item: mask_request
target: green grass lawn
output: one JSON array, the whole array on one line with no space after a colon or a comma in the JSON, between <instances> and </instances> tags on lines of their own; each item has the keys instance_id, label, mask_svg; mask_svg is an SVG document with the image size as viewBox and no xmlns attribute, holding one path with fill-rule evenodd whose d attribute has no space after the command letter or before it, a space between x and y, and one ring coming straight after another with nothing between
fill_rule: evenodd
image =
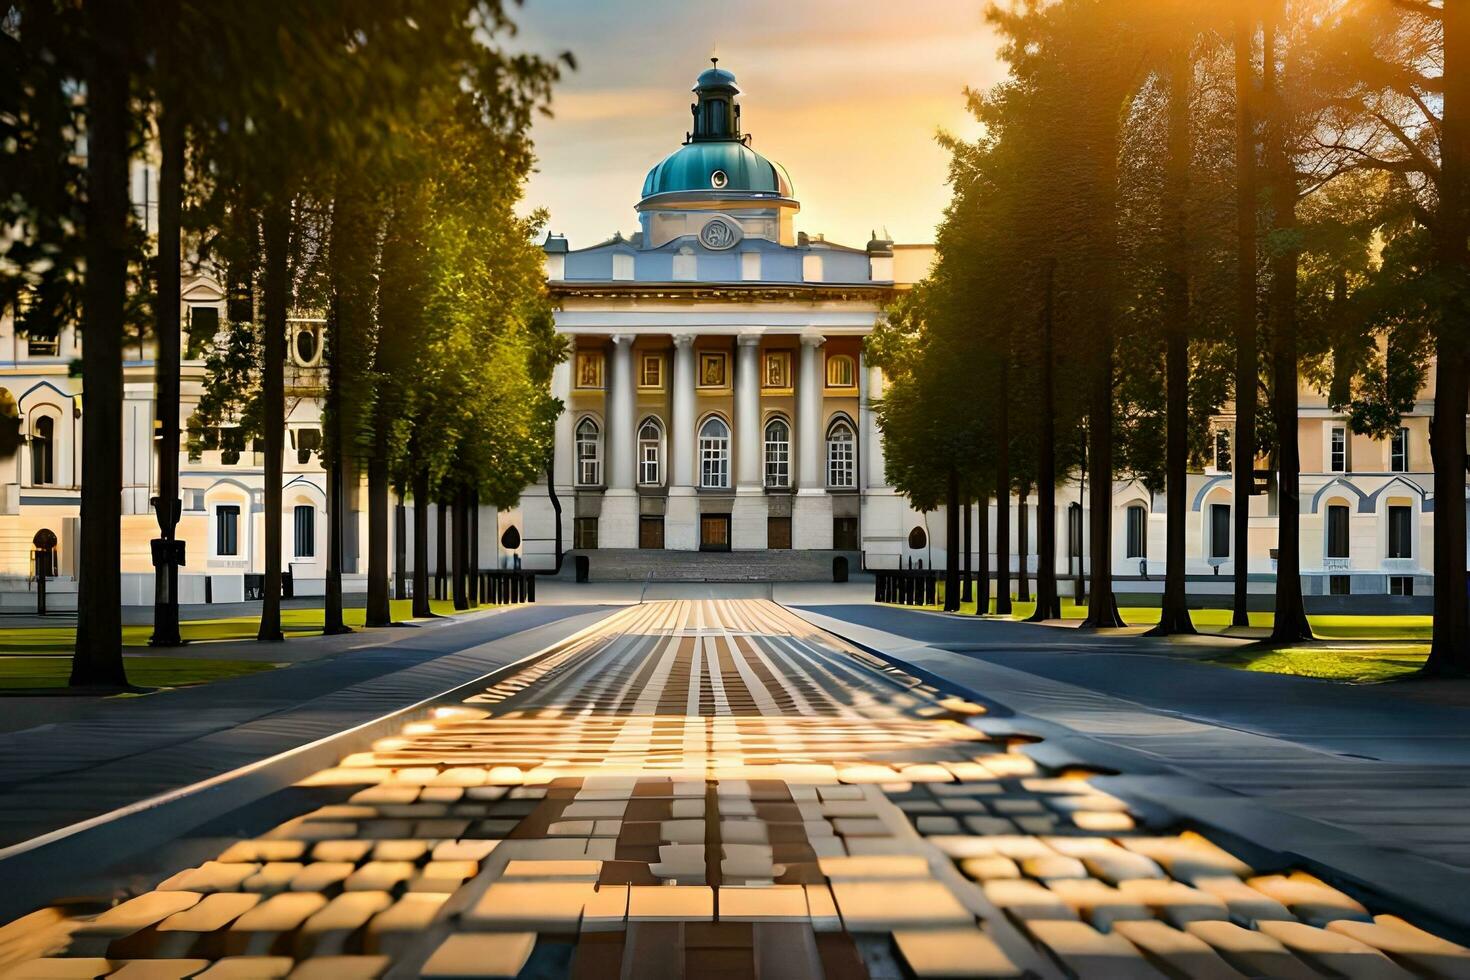
<instances>
[{"instance_id":1,"label":"green grass lawn","mask_svg":"<svg viewBox=\"0 0 1470 980\"><path fill-rule=\"evenodd\" d=\"M1212 661L1225 666L1256 672L1276 673L1354 683L1373 683L1392 680L1412 674L1422 666L1428 654L1429 647L1424 644L1335 646L1324 644L1310 646L1261 650L1247 649L1227 654Z\"/></svg>"},{"instance_id":2,"label":"green grass lawn","mask_svg":"<svg viewBox=\"0 0 1470 980\"><path fill-rule=\"evenodd\" d=\"M1396 679L1417 672L1427 657L1432 631L1432 617L1417 615L1379 616L1319 615L1308 617L1315 635L1326 643L1298 647L1261 649L1254 645L1222 654L1209 662L1236 669L1283 674L1352 683L1374 683ZM1230 626L1232 615L1229 609L1200 609L1191 611L1192 622L1203 633L1220 633ZM1161 616L1159 607L1124 607L1119 610L1126 624L1141 626L1156 624ZM1066 597L1061 602L1064 620L1082 620L1088 610ZM1013 602L1012 620L1026 619L1035 610L1035 602ZM1252 627L1270 628L1275 616L1268 611L1249 614ZM962 603L961 614L975 615L976 602ZM940 609L937 605L909 608ZM990 600L990 615L994 615L994 600Z\"/></svg>"},{"instance_id":3,"label":"green grass lawn","mask_svg":"<svg viewBox=\"0 0 1470 980\"><path fill-rule=\"evenodd\" d=\"M53 655L71 651L75 636L75 627L49 627L0 628L0 655ZM182 637L189 642L252 639L256 636L259 623L258 617L245 616L219 619L186 621L179 624ZM282 628L288 637L320 635L324 625L324 610L320 608L288 608L282 610ZM147 647L152 631L151 625L125 625L123 629L123 646ZM411 619L411 599L391 600L392 615L397 622ZM344 620L350 626L362 627L365 620L365 608L344 609ZM431 610L438 615L455 615L452 600L430 599Z\"/></svg>"},{"instance_id":4,"label":"green grass lawn","mask_svg":"<svg viewBox=\"0 0 1470 980\"><path fill-rule=\"evenodd\" d=\"M1429 640L1432 636L1432 616L1418 615L1358 616L1350 615L1316 615L1308 617L1314 634L1323 639L1400 640ZM1196 628L1203 632L1222 632L1231 625L1232 613L1230 609L1196 609L1191 612L1191 618ZM1119 612L1126 624L1143 626L1157 624L1161 614L1159 607L1122 607ZM1062 619L1067 620L1083 620L1087 614L1087 607L1077 605L1070 597L1061 600ZM1253 612L1248 615L1252 627L1270 628L1274 621L1274 614L1270 612ZM1014 601L1011 619L1027 619L1035 610L1035 603ZM975 615L976 601L961 604L961 614ZM905 608L941 609L939 604L929 606ZM994 599L990 602L990 615L994 614Z\"/></svg>"},{"instance_id":5,"label":"green grass lawn","mask_svg":"<svg viewBox=\"0 0 1470 980\"><path fill-rule=\"evenodd\" d=\"M125 660L129 682L141 687L186 687L271 670L280 665L267 662L232 660L212 660L172 657L128 656ZM70 656L32 656L0 657L0 689L17 689L34 690L64 688L68 686L71 663Z\"/></svg>"}]
</instances>

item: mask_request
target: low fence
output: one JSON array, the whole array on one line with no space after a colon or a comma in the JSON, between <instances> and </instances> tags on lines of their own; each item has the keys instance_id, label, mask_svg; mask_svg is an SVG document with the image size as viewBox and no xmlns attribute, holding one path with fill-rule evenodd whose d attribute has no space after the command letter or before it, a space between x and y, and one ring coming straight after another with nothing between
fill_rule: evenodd
<instances>
[{"instance_id":1,"label":"low fence","mask_svg":"<svg viewBox=\"0 0 1470 980\"><path fill-rule=\"evenodd\" d=\"M934 570L875 570L875 592L874 597L876 602L918 606L935 604L938 596L940 572Z\"/></svg>"},{"instance_id":2,"label":"low fence","mask_svg":"<svg viewBox=\"0 0 1470 980\"><path fill-rule=\"evenodd\" d=\"M480 571L474 574L473 581L478 594L478 603L484 605L496 605L536 602L536 574L531 570L494 570L490 571Z\"/></svg>"}]
</instances>

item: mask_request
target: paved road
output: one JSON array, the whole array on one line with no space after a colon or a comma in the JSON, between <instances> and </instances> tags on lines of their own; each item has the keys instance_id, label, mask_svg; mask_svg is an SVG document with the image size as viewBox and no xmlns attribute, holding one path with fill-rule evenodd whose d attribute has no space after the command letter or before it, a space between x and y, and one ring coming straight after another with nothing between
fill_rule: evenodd
<instances>
[{"instance_id":1,"label":"paved road","mask_svg":"<svg viewBox=\"0 0 1470 980\"><path fill-rule=\"evenodd\" d=\"M1466 975L1470 953L1390 917L1374 918L1350 896L1281 863L1252 865L1155 809L1138 812L1091 784L1088 772L1037 764L1044 747L974 702L941 692L763 599L653 601L622 610L541 658L311 775L287 795L295 806L256 831L212 842L211 859L137 886L138 896L97 915L76 906L50 908L0 928L0 960L21 965L15 976L291 976L858 977L1018 976L1159 977Z\"/></svg>"},{"instance_id":2,"label":"paved road","mask_svg":"<svg viewBox=\"0 0 1470 980\"><path fill-rule=\"evenodd\" d=\"M876 605L801 603L803 608L947 651L1057 681L1173 715L1279 738L1344 756L1412 764L1470 766L1470 684L1406 682L1375 685L1349 685L1308 678L1227 669L1178 654L1199 648L1173 646L1166 640L1118 637L1030 624L950 616Z\"/></svg>"},{"instance_id":3,"label":"paved road","mask_svg":"<svg viewBox=\"0 0 1470 980\"><path fill-rule=\"evenodd\" d=\"M155 795L221 774L340 731L474 679L535 650L612 611L611 606L537 605L467 615L423 624L267 645L247 641L209 645L224 657L237 649L259 657L263 646L285 661L293 651L310 661L199 687L160 692L143 698L7 697L0 701L0 848Z\"/></svg>"}]
</instances>

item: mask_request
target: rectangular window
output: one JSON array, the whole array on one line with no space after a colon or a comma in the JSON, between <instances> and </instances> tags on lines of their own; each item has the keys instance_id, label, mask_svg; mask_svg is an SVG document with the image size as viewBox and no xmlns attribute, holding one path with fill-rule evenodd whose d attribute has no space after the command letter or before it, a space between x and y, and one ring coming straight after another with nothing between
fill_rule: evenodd
<instances>
[{"instance_id":1,"label":"rectangular window","mask_svg":"<svg viewBox=\"0 0 1470 980\"><path fill-rule=\"evenodd\" d=\"M1387 557L1394 559L1407 559L1413 557L1412 538L1412 507L1407 505L1391 505L1387 508L1388 526L1388 542Z\"/></svg>"},{"instance_id":2,"label":"rectangular window","mask_svg":"<svg viewBox=\"0 0 1470 980\"><path fill-rule=\"evenodd\" d=\"M729 486L728 471L728 439L704 438L700 442L701 466L701 477L700 486L706 488L725 488Z\"/></svg>"},{"instance_id":3,"label":"rectangular window","mask_svg":"<svg viewBox=\"0 0 1470 980\"><path fill-rule=\"evenodd\" d=\"M660 484L659 461L659 442L650 440L640 440L639 447L639 484L646 486L654 486Z\"/></svg>"},{"instance_id":4,"label":"rectangular window","mask_svg":"<svg viewBox=\"0 0 1470 980\"><path fill-rule=\"evenodd\" d=\"M1414 580L1412 576L1389 576L1389 594L1396 596L1414 596Z\"/></svg>"},{"instance_id":5,"label":"rectangular window","mask_svg":"<svg viewBox=\"0 0 1470 980\"><path fill-rule=\"evenodd\" d=\"M1214 454L1215 460L1214 464L1217 471L1226 472L1231 471L1231 433L1225 429L1217 429L1215 433Z\"/></svg>"},{"instance_id":6,"label":"rectangular window","mask_svg":"<svg viewBox=\"0 0 1470 980\"><path fill-rule=\"evenodd\" d=\"M728 386L727 377L727 355L723 352L716 352L704 351L699 354L699 367L698 388L724 388Z\"/></svg>"},{"instance_id":7,"label":"rectangular window","mask_svg":"<svg viewBox=\"0 0 1470 980\"><path fill-rule=\"evenodd\" d=\"M298 558L314 558L315 534L315 508L310 505L299 505L294 508L294 555Z\"/></svg>"},{"instance_id":8,"label":"rectangular window","mask_svg":"<svg viewBox=\"0 0 1470 980\"><path fill-rule=\"evenodd\" d=\"M1127 510L1126 534L1127 538L1127 552L1126 557L1132 559L1146 558L1146 513L1145 508L1138 506L1130 506Z\"/></svg>"},{"instance_id":9,"label":"rectangular window","mask_svg":"<svg viewBox=\"0 0 1470 980\"><path fill-rule=\"evenodd\" d=\"M664 359L661 354L655 354L643 353L640 358L639 388L646 390L663 390L663 369Z\"/></svg>"},{"instance_id":10,"label":"rectangular window","mask_svg":"<svg viewBox=\"0 0 1470 980\"><path fill-rule=\"evenodd\" d=\"M238 555L238 540L240 509L239 505L218 505L216 509L216 556L221 557L234 557Z\"/></svg>"},{"instance_id":11,"label":"rectangular window","mask_svg":"<svg viewBox=\"0 0 1470 980\"><path fill-rule=\"evenodd\" d=\"M1345 575L1334 575L1329 577L1329 594L1334 595L1351 595L1351 576Z\"/></svg>"},{"instance_id":12,"label":"rectangular window","mask_svg":"<svg viewBox=\"0 0 1470 980\"><path fill-rule=\"evenodd\" d=\"M212 344L219 331L220 318L218 308L211 306L191 306L188 313L186 347L184 354L186 359L197 359L202 355L207 345Z\"/></svg>"},{"instance_id":13,"label":"rectangular window","mask_svg":"<svg viewBox=\"0 0 1470 980\"><path fill-rule=\"evenodd\" d=\"M1348 463L1347 452L1347 430L1342 427L1335 427L1331 429L1330 446L1330 472L1346 472Z\"/></svg>"},{"instance_id":14,"label":"rectangular window","mask_svg":"<svg viewBox=\"0 0 1470 980\"><path fill-rule=\"evenodd\" d=\"M1216 559L1225 559L1230 557L1231 529L1231 509L1228 504L1211 504L1210 518L1211 518L1210 557Z\"/></svg>"},{"instance_id":15,"label":"rectangular window","mask_svg":"<svg viewBox=\"0 0 1470 980\"><path fill-rule=\"evenodd\" d=\"M764 445L765 457L765 486L772 488L784 488L789 486L790 441L785 423L777 421L768 426Z\"/></svg>"},{"instance_id":16,"label":"rectangular window","mask_svg":"<svg viewBox=\"0 0 1470 980\"><path fill-rule=\"evenodd\" d=\"M1390 472L1401 473L1408 472L1409 468L1408 435L1408 429L1400 426L1391 437L1390 456Z\"/></svg>"},{"instance_id":17,"label":"rectangular window","mask_svg":"<svg viewBox=\"0 0 1470 980\"><path fill-rule=\"evenodd\" d=\"M59 338L55 336L48 337L44 336L29 336L27 340L27 352L29 357L56 357L59 352Z\"/></svg>"},{"instance_id":18,"label":"rectangular window","mask_svg":"<svg viewBox=\"0 0 1470 980\"><path fill-rule=\"evenodd\" d=\"M1327 558L1349 558L1349 508L1344 505L1329 505L1327 512Z\"/></svg>"},{"instance_id":19,"label":"rectangular window","mask_svg":"<svg viewBox=\"0 0 1470 980\"><path fill-rule=\"evenodd\" d=\"M833 427L828 440L828 486L835 489L853 489L856 485L855 445L851 431L844 423Z\"/></svg>"},{"instance_id":20,"label":"rectangular window","mask_svg":"<svg viewBox=\"0 0 1470 980\"><path fill-rule=\"evenodd\" d=\"M850 355L828 355L826 362L826 387L831 388L851 388L856 386L856 368L854 360Z\"/></svg>"},{"instance_id":21,"label":"rectangular window","mask_svg":"<svg viewBox=\"0 0 1470 980\"><path fill-rule=\"evenodd\" d=\"M604 359L601 352L593 351L578 351L575 360L575 387L579 389L600 389L604 387L603 373Z\"/></svg>"},{"instance_id":22,"label":"rectangular window","mask_svg":"<svg viewBox=\"0 0 1470 980\"><path fill-rule=\"evenodd\" d=\"M789 351L772 351L765 354L765 367L763 379L763 387L769 389L789 389L791 385L791 375L790 370L791 356Z\"/></svg>"},{"instance_id":23,"label":"rectangular window","mask_svg":"<svg viewBox=\"0 0 1470 980\"><path fill-rule=\"evenodd\" d=\"M598 517L576 517L574 522L573 547L580 550L595 550L598 546Z\"/></svg>"}]
</instances>

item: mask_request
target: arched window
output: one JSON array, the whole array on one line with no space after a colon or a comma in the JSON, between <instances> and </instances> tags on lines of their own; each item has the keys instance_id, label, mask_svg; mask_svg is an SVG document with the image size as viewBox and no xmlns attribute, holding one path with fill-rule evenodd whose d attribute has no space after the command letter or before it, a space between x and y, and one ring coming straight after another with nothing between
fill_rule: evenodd
<instances>
[{"instance_id":1,"label":"arched window","mask_svg":"<svg viewBox=\"0 0 1470 980\"><path fill-rule=\"evenodd\" d=\"M48 415L35 416L32 426L31 445L32 484L40 486L54 484L54 467L55 419Z\"/></svg>"},{"instance_id":2,"label":"arched window","mask_svg":"<svg viewBox=\"0 0 1470 980\"><path fill-rule=\"evenodd\" d=\"M1147 512L1144 506L1140 504L1135 504L1128 507L1126 513L1126 558L1132 559L1147 558Z\"/></svg>"},{"instance_id":3,"label":"arched window","mask_svg":"<svg viewBox=\"0 0 1470 980\"><path fill-rule=\"evenodd\" d=\"M838 419L829 428L827 436L827 463L828 487L838 489L851 489L856 487L856 466L855 439L852 427L845 419Z\"/></svg>"},{"instance_id":4,"label":"arched window","mask_svg":"<svg viewBox=\"0 0 1470 980\"><path fill-rule=\"evenodd\" d=\"M725 488L729 486L729 459L730 431L726 423L718 417L710 417L699 429L700 475L700 486L707 488Z\"/></svg>"},{"instance_id":5,"label":"arched window","mask_svg":"<svg viewBox=\"0 0 1470 980\"><path fill-rule=\"evenodd\" d=\"M831 388L851 388L856 386L856 365L854 359L848 355L837 354L828 356L826 363L826 387Z\"/></svg>"},{"instance_id":6,"label":"arched window","mask_svg":"<svg viewBox=\"0 0 1470 980\"><path fill-rule=\"evenodd\" d=\"M584 486L596 486L601 484L601 443L599 425L590 417L585 417L578 423L575 440L576 468L576 484Z\"/></svg>"},{"instance_id":7,"label":"arched window","mask_svg":"<svg viewBox=\"0 0 1470 980\"><path fill-rule=\"evenodd\" d=\"M656 486L662 483L663 430L657 419L650 417L641 422L638 433L638 481L641 486Z\"/></svg>"},{"instance_id":8,"label":"arched window","mask_svg":"<svg viewBox=\"0 0 1470 980\"><path fill-rule=\"evenodd\" d=\"M766 426L764 436L765 486L773 488L784 488L790 486L790 425L783 419L778 417L770 420Z\"/></svg>"}]
</instances>

